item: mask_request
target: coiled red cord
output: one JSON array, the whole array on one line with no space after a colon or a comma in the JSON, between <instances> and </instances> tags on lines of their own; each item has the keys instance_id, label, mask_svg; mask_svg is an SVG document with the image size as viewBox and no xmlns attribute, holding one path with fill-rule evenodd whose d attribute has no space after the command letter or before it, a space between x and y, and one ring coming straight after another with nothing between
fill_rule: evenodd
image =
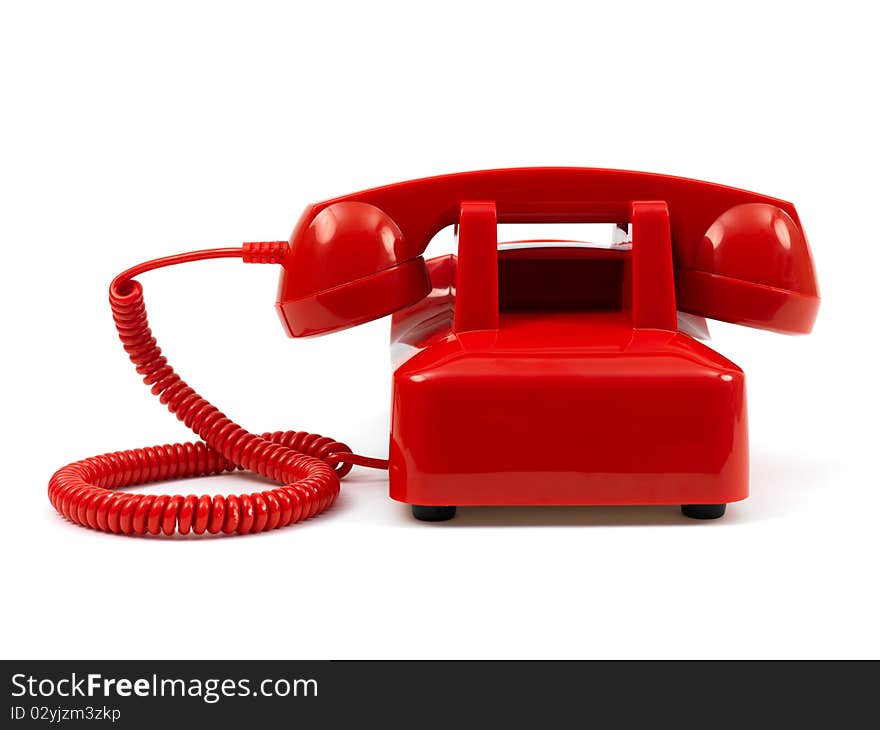
<instances>
[{"instance_id":1,"label":"coiled red cord","mask_svg":"<svg viewBox=\"0 0 880 730\"><path fill-rule=\"evenodd\" d=\"M63 516L86 527L115 533L144 535L254 533L292 524L320 513L332 505L339 493L339 481L355 464L387 469L387 461L352 454L347 445L319 435L293 431L253 434L240 427L187 385L167 362L150 331L141 285L133 277L159 267L213 258L241 258L248 263L279 263L287 250L286 241L245 244L242 248L209 249L158 259L135 266L116 277L110 287L110 303L119 336L138 373L164 405L199 436L202 441L165 445L110 453L75 462L58 470L49 481L48 493L51 503ZM284 485L264 491L234 496L146 495L117 491L120 487L179 478L217 474L243 468Z\"/></svg>"}]
</instances>

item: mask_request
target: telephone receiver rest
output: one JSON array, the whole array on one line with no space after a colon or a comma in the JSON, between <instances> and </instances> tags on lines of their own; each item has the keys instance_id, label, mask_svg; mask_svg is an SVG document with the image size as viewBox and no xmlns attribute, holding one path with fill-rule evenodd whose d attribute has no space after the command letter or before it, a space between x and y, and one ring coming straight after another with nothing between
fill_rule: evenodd
<instances>
[{"instance_id":1,"label":"telephone receiver rest","mask_svg":"<svg viewBox=\"0 0 880 730\"><path fill-rule=\"evenodd\" d=\"M289 254L284 258L277 307L290 337L318 335L354 326L392 313L425 297L432 287L422 255L431 238L445 226L457 223L462 200L494 200L499 222L589 223L593 222L630 223L633 200L661 200L667 202L675 272L677 309L691 314L791 334L810 332L820 301L810 249L793 204L751 192L700 181L647 173L586 168L522 168L463 173L415 180L369 190L312 205L305 210L291 236Z\"/></svg>"}]
</instances>

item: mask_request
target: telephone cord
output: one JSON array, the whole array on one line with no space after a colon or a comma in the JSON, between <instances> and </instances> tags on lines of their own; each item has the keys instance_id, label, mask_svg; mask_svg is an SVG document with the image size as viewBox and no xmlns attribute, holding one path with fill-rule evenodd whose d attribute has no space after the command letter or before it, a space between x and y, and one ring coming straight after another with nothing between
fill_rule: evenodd
<instances>
[{"instance_id":1,"label":"telephone cord","mask_svg":"<svg viewBox=\"0 0 880 730\"><path fill-rule=\"evenodd\" d=\"M200 437L199 441L161 445L109 453L81 460L62 467L51 477L47 496L59 513L78 524L98 530L127 535L248 534L293 524L320 513L332 506L339 493L339 481L356 465L388 469L388 461L354 454L347 445L327 437L300 431L280 431L256 435L236 424L181 379L162 354L149 326L141 284L133 277L161 267L205 259L240 258L247 263L280 263L289 249L286 241L246 243L240 248L207 249L144 262L121 273L111 283L109 297L114 321L125 350L151 392ZM121 488L152 482L217 474L245 469L280 484L276 487L240 495L160 495L129 493Z\"/></svg>"}]
</instances>

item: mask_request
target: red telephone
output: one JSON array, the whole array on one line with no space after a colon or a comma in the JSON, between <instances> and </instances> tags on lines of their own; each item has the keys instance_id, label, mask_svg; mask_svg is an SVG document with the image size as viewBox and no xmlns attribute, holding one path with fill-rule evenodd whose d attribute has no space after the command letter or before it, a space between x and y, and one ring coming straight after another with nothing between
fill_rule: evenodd
<instances>
[{"instance_id":1,"label":"red telephone","mask_svg":"<svg viewBox=\"0 0 880 730\"><path fill-rule=\"evenodd\" d=\"M791 203L715 184L654 174L582 168L525 168L474 172L416 180L360 192L307 207L288 242L271 242L189 253L148 262L121 273L110 286L111 307L124 348L154 394L199 435L201 441L106 454L63 467L51 478L48 497L61 514L88 527L123 534L249 533L287 525L323 511L335 501L340 479L355 464L389 469L390 497L410 504L417 519L435 521L453 518L457 505L679 504L687 517L720 518L728 504L748 495L748 456L744 375L737 366L678 329L677 311L787 333L809 333L820 301L810 249ZM277 308L290 337L324 334L392 314L392 345L407 355L394 370L389 461L355 455L341 442L302 432L248 433L193 391L167 363L149 329L137 275L162 266L215 257L241 257L247 262L282 264ZM554 242L498 248L498 222L611 223L631 232L631 243L604 248L570 247ZM138 495L115 488L171 478L211 474L246 468L285 485L261 492L229 497ZM425 261L421 256L432 237L450 223L458 226L458 253Z\"/></svg>"}]
</instances>

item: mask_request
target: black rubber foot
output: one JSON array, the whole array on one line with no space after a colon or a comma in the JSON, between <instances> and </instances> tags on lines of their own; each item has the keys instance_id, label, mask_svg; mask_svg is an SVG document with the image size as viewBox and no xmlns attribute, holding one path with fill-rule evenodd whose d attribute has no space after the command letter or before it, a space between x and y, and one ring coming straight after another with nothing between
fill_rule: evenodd
<instances>
[{"instance_id":1,"label":"black rubber foot","mask_svg":"<svg viewBox=\"0 0 880 730\"><path fill-rule=\"evenodd\" d=\"M699 505L682 505L681 510L684 515L689 518L702 520L717 519L724 515L726 510L726 504L703 504Z\"/></svg>"},{"instance_id":2,"label":"black rubber foot","mask_svg":"<svg viewBox=\"0 0 880 730\"><path fill-rule=\"evenodd\" d=\"M422 521L435 522L446 521L452 519L456 513L456 506L433 506L411 505L412 513L415 518Z\"/></svg>"}]
</instances>

